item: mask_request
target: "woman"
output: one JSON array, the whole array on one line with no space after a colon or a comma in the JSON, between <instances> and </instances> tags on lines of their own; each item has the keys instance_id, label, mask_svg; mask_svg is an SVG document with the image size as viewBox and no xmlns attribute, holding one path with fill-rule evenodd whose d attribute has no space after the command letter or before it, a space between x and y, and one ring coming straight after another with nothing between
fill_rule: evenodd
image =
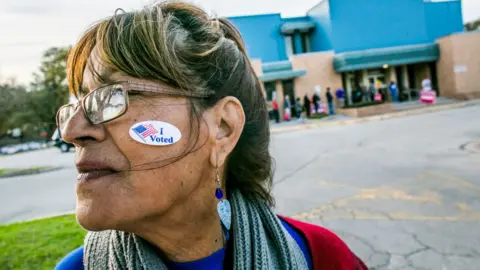
<instances>
[{"instance_id":1,"label":"woman","mask_svg":"<svg viewBox=\"0 0 480 270\"><path fill-rule=\"evenodd\" d=\"M80 225L88 230L84 247L73 252L57 265L58 269L299 269L362 269L366 268L340 239L325 229L285 218L280 219L271 211L272 160L269 151L269 122L261 85L250 64L240 34L231 23L224 19L210 19L204 11L193 5L179 2L156 3L136 12L120 13L99 22L87 31L69 54L67 68L70 91L81 100L80 104L66 105L59 110L57 120L63 139L76 145L76 165L78 170L76 215ZM112 95L116 95L115 106L109 106L108 114L102 113ZM124 99L118 101L119 92Z\"/></svg>"},{"instance_id":2,"label":"woman","mask_svg":"<svg viewBox=\"0 0 480 270\"><path fill-rule=\"evenodd\" d=\"M284 98L284 115L283 120L286 121L290 121L292 113L292 108L289 95L285 95Z\"/></svg>"},{"instance_id":3,"label":"woman","mask_svg":"<svg viewBox=\"0 0 480 270\"><path fill-rule=\"evenodd\" d=\"M320 91L319 89L315 89L314 93L312 97L312 99L314 107L315 112L312 114L316 114L320 113L321 101L320 95Z\"/></svg>"},{"instance_id":4,"label":"woman","mask_svg":"<svg viewBox=\"0 0 480 270\"><path fill-rule=\"evenodd\" d=\"M428 77L422 81L422 89L420 92L420 99L421 103L426 104L434 104L436 100L436 92L433 90L431 82L429 78Z\"/></svg>"},{"instance_id":5,"label":"woman","mask_svg":"<svg viewBox=\"0 0 480 270\"><path fill-rule=\"evenodd\" d=\"M302 112L303 114L303 105L302 105L300 97L297 97L296 99L295 106L296 116L298 121L303 121Z\"/></svg>"},{"instance_id":6,"label":"woman","mask_svg":"<svg viewBox=\"0 0 480 270\"><path fill-rule=\"evenodd\" d=\"M309 99L307 92L304 97L303 105L304 107L304 111L305 109L307 119L310 118L311 112L312 108L311 110L311 106L310 97Z\"/></svg>"}]
</instances>

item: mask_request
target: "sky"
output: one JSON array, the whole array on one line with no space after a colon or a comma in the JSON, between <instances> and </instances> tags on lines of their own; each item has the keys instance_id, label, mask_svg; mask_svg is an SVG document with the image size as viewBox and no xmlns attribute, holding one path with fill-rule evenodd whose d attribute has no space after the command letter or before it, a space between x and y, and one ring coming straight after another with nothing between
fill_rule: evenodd
<instances>
[{"instance_id":1,"label":"sky","mask_svg":"<svg viewBox=\"0 0 480 270\"><path fill-rule=\"evenodd\" d=\"M32 78L32 73L38 69L43 51L52 46L66 46L74 44L84 30L95 21L112 14L117 7L127 10L138 8L151 2L151 0L22 0L0 0L0 81L13 77L20 83L28 83ZM219 16L229 16L268 13L281 13L283 17L298 16L303 16L308 9L316 4L321 0L243 0L239 1L225 0L192 0L211 14L215 14ZM462 0L464 21L470 21L480 17L480 0Z\"/></svg>"}]
</instances>

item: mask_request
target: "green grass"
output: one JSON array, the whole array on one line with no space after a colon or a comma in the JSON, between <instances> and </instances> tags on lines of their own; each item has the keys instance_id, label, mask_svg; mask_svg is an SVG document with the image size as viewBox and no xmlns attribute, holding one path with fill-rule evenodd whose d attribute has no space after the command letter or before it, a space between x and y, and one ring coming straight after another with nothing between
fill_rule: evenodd
<instances>
[{"instance_id":1,"label":"green grass","mask_svg":"<svg viewBox=\"0 0 480 270\"><path fill-rule=\"evenodd\" d=\"M52 166L38 166L40 167L22 168L0 168L0 177L14 176L21 175L38 173L44 170L55 168Z\"/></svg>"},{"instance_id":2,"label":"green grass","mask_svg":"<svg viewBox=\"0 0 480 270\"><path fill-rule=\"evenodd\" d=\"M6 225L0 225L0 268L6 270L43 269L53 269L58 262L66 255L83 244L84 237L86 233L77 223L74 215L65 215L56 217Z\"/></svg>"},{"instance_id":3,"label":"green grass","mask_svg":"<svg viewBox=\"0 0 480 270\"><path fill-rule=\"evenodd\" d=\"M315 114L311 115L308 119L321 119L329 116L328 114L324 113L320 114Z\"/></svg>"}]
</instances>

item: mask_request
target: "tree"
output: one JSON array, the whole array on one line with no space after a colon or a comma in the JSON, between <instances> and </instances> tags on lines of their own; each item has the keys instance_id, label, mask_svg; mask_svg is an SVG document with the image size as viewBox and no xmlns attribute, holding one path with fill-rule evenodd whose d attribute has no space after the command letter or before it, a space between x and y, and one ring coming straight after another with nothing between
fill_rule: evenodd
<instances>
[{"instance_id":1,"label":"tree","mask_svg":"<svg viewBox=\"0 0 480 270\"><path fill-rule=\"evenodd\" d=\"M465 30L467 31L471 31L480 30L480 18L478 19L465 24Z\"/></svg>"},{"instance_id":2,"label":"tree","mask_svg":"<svg viewBox=\"0 0 480 270\"><path fill-rule=\"evenodd\" d=\"M66 59L69 48L58 48L54 47L47 50L43 55L40 69L38 73L34 74L34 80L32 84L32 90L29 94L29 104L30 110L35 112L35 114L31 120L35 121L37 126L45 128L51 133L55 129L56 123L55 118L57 110L63 105L68 102L69 95L66 80Z\"/></svg>"},{"instance_id":3,"label":"tree","mask_svg":"<svg viewBox=\"0 0 480 270\"><path fill-rule=\"evenodd\" d=\"M25 112L29 110L26 107L26 102L28 98L28 94L25 87L21 85L17 85L13 79L8 82L2 83L0 85L0 136L7 133L7 131L21 126L25 119Z\"/></svg>"},{"instance_id":4,"label":"tree","mask_svg":"<svg viewBox=\"0 0 480 270\"><path fill-rule=\"evenodd\" d=\"M5 136L8 130L16 128L21 128L26 136L38 136L41 130L45 130L51 134L55 130L56 124L55 118L58 108L68 102L69 95L66 80L66 59L69 48L49 48L43 55L41 65L39 71L34 76L34 80L29 91L27 91L26 87L18 84L12 79L7 82L0 84L0 137Z\"/></svg>"}]
</instances>

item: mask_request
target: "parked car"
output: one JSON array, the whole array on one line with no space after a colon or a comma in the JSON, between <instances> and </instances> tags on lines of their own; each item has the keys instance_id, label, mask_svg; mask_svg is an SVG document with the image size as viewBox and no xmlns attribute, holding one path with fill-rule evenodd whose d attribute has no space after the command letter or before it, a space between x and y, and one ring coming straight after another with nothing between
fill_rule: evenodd
<instances>
[{"instance_id":1,"label":"parked car","mask_svg":"<svg viewBox=\"0 0 480 270\"><path fill-rule=\"evenodd\" d=\"M13 145L10 145L3 147L0 149L0 153L5 155L9 155L18 153L22 151L22 146L17 144Z\"/></svg>"},{"instance_id":2,"label":"parked car","mask_svg":"<svg viewBox=\"0 0 480 270\"><path fill-rule=\"evenodd\" d=\"M59 130L56 130L53 135L52 138L53 145L61 150L61 152L66 153L70 151L70 148L74 147L74 145L70 143L66 142L62 140L58 131Z\"/></svg>"}]
</instances>

